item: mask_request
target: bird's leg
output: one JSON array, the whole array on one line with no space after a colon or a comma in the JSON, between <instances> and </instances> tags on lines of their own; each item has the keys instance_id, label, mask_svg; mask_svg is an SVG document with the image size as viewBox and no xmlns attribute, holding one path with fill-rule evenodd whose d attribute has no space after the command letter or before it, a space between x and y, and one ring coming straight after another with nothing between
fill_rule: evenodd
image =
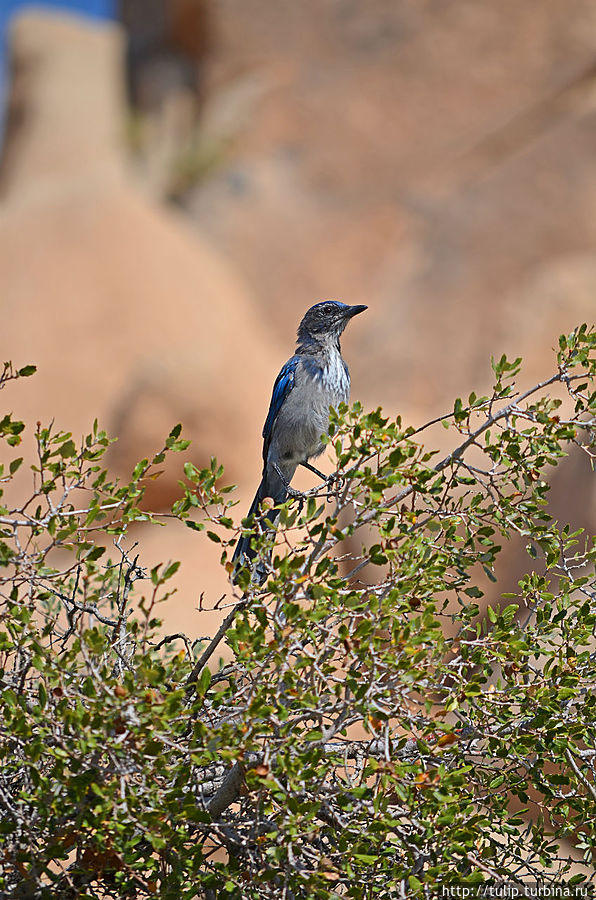
<instances>
[{"instance_id":1,"label":"bird's leg","mask_svg":"<svg viewBox=\"0 0 596 900\"><path fill-rule=\"evenodd\" d=\"M328 477L323 473L307 461L304 461L299 464L301 465L309 470L318 476L323 482L328 482Z\"/></svg>"},{"instance_id":2,"label":"bird's leg","mask_svg":"<svg viewBox=\"0 0 596 900\"><path fill-rule=\"evenodd\" d=\"M341 477L336 473L332 473L327 476L307 461L304 461L300 464L304 467L308 469L318 476L325 484L329 488L336 482L339 484L341 481Z\"/></svg>"}]
</instances>

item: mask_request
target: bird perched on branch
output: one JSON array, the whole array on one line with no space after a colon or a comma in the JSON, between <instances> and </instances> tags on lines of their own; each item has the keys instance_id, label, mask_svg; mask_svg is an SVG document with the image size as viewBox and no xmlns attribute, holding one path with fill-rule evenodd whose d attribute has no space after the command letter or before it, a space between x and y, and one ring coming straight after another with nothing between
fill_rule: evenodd
<instances>
[{"instance_id":1,"label":"bird perched on branch","mask_svg":"<svg viewBox=\"0 0 596 900\"><path fill-rule=\"evenodd\" d=\"M239 538L233 557L234 574L245 561L251 561L256 555L251 543L253 535L263 528L273 529L279 512L273 509L259 515L261 501L266 497L270 498L278 505L284 503L291 491L290 483L298 466L302 465L324 479L324 475L310 464L309 460L321 454L325 448L320 438L328 430L330 406L336 407L349 399L350 379L348 367L341 354L340 337L350 319L368 308L363 305L347 305L332 299L315 304L307 311L298 327L296 352L283 366L275 382L268 414L263 429L263 467L262 478L247 516L255 516L255 527L252 533Z\"/></svg>"}]
</instances>

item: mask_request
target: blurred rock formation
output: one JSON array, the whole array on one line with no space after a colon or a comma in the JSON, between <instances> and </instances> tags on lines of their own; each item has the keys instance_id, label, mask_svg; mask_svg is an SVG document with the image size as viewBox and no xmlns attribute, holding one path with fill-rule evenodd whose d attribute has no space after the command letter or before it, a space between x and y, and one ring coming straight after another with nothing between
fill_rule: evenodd
<instances>
[{"instance_id":1,"label":"blurred rock formation","mask_svg":"<svg viewBox=\"0 0 596 900\"><path fill-rule=\"evenodd\" d=\"M306 306L326 296L370 305L366 316L346 334L345 349L353 375L353 396L416 424L451 408L455 397L488 390L491 354L525 357L524 384L551 372L558 333L593 318L596 310L596 12L586 0L531 5L505 0L499 4L332 0L301 1L245 0L121 0L129 38L129 84L139 109L143 108L156 138L142 165L132 166L127 150L137 125L125 111L125 48L120 30L41 12L19 18L12 37L15 68L11 122L0 179L0 267L4 357L40 365L36 385L16 386L14 408L83 433L95 416L120 437L112 462L121 471L156 448L174 422L183 421L200 464L216 453L247 501L259 476L260 432L274 376L292 347L294 329ZM555 475L554 514L596 530L594 476L586 465L571 463ZM202 569L186 586L226 590L214 559L196 560L197 537L183 528L169 555L190 558ZM512 550L504 563L510 585L525 562ZM165 505L177 489L169 475L154 498ZM155 196L176 197L183 212L152 201Z\"/></svg>"},{"instance_id":2,"label":"blurred rock formation","mask_svg":"<svg viewBox=\"0 0 596 900\"><path fill-rule=\"evenodd\" d=\"M117 13L125 34L125 61L127 92L131 113L129 124L129 143L134 155L137 171L154 194L168 198L176 195L180 184L185 184L196 168L204 61L210 46L210 20L208 0L118 0Z\"/></svg>"},{"instance_id":3,"label":"blurred rock formation","mask_svg":"<svg viewBox=\"0 0 596 900\"><path fill-rule=\"evenodd\" d=\"M96 415L104 428L120 437L111 455L111 467L126 477L135 461L159 449L173 424L183 421L186 436L193 439L193 459L204 466L214 454L226 465L228 479L246 484L246 502L257 477L254 466L260 455L259 423L275 360L281 358L264 318L236 275L196 227L192 230L180 214L147 200L128 172L124 147L123 41L119 28L36 11L16 20L11 40L17 76L14 89L20 108L3 167L0 209L0 298L2 358L38 365L36 377L10 387L10 407L33 425L38 419L72 431L76 439L90 429ZM156 548L158 559L186 558L186 615L193 622L188 599L211 587L218 597L226 587L215 553L186 528L174 534L160 528ZM165 508L178 492L179 471L170 471L155 483L151 502ZM237 368L241 345L251 344L256 358L246 373Z\"/></svg>"},{"instance_id":4,"label":"blurred rock formation","mask_svg":"<svg viewBox=\"0 0 596 900\"><path fill-rule=\"evenodd\" d=\"M523 384L529 385L551 371L558 334L596 319L596 18L594 6L582 0L525 5L509 0L496 5L464 0L447 4L385 0L306 0L299 4L254 0L223 0L212 5L212 47L205 71L205 117L233 92L259 80L262 93L247 100L233 140L226 143L210 174L186 192L187 211L245 276L281 337L311 297L331 296L369 304L369 312L345 337L355 396L418 424L451 408L455 397L487 392L491 380L490 355L524 356ZM553 513L596 531L596 487L593 472L581 461L556 473Z\"/></svg>"},{"instance_id":5,"label":"blurred rock formation","mask_svg":"<svg viewBox=\"0 0 596 900\"><path fill-rule=\"evenodd\" d=\"M558 332L595 313L596 305L571 275L579 270L586 276L596 240L596 13L585 0L524 5L511 0L496 5L464 0L447 4L383 0L361 4L348 0L306 0L299 4L254 0L223 0L212 5L212 46L205 70L205 114L233 90L258 79L263 87L213 171L187 195L186 208L246 276L282 336L287 330L288 310L300 310L311 297L338 295L348 302L370 302L372 312L353 334L355 383L369 402L402 409L418 421L474 386L485 385L491 353L529 354L532 373L547 362ZM559 284L566 270L569 290L556 301L530 286L548 284L553 271Z\"/></svg>"}]
</instances>

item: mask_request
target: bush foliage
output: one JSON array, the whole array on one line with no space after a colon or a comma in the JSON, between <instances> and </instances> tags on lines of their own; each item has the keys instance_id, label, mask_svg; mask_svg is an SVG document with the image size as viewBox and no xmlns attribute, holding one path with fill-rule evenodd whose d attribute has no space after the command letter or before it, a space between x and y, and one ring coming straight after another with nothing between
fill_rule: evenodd
<instances>
[{"instance_id":1,"label":"bush foliage","mask_svg":"<svg viewBox=\"0 0 596 900\"><path fill-rule=\"evenodd\" d=\"M147 511L142 494L167 456L188 448L177 425L158 454L137 464L128 483L115 482L102 462L110 441L97 424L83 440L40 424L32 437L35 457L29 477L21 456L25 426L7 413L0 422L4 464L0 472L0 781L0 895L35 898L357 898L423 896L440 885L567 878L579 882L593 872L596 785L595 548L590 537L548 515L547 500L551 470L577 445L592 464L596 450L596 333L584 326L561 338L553 375L521 394L514 385L522 361L492 360L496 383L490 396L457 400L442 422L453 436L453 451L443 458L425 448L418 430L356 405L332 413L329 441L338 477L282 507L275 549L266 533L257 538L259 557L268 574L262 586L246 567L222 604L224 620L214 637L193 643L184 635L165 635L156 612L179 565L175 561L141 569L131 529L138 522L163 522L174 516L221 546L221 563L229 576L231 550L240 528L231 515L233 500L217 462L202 470L187 461L180 497L166 517ZM500 544L518 535L528 547L528 568L515 593L488 607L482 595L492 580ZM0 382L7 398L11 380L34 373L6 364Z\"/></svg>"}]
</instances>

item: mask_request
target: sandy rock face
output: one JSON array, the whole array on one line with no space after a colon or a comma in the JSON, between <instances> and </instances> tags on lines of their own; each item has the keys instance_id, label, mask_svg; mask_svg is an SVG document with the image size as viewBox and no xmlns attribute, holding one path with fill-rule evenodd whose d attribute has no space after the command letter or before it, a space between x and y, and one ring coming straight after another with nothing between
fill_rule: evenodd
<instances>
[{"instance_id":1,"label":"sandy rock face","mask_svg":"<svg viewBox=\"0 0 596 900\"><path fill-rule=\"evenodd\" d=\"M372 407L380 404L416 426L452 408L455 397L486 393L491 384L490 355L524 356L520 385L527 387L552 374L558 334L595 317L596 183L593 176L596 150L595 84L596 18L593 5L581 0L524 5L513 0L485 5L469 0L447 4L377 0L362 5L344 0L307 0L300 4L224 0L214 5L203 127L212 139L224 134L214 172L186 196L187 210L245 275L281 335L307 297L337 296L351 303L367 302L369 311L346 335L345 350L352 370L353 394ZM553 515L595 529L596 516L594 478L584 458L559 467L552 495ZM503 565L506 591L528 564L524 550ZM430 438L449 451L455 438L440 430ZM227 112L227 130L217 128Z\"/></svg>"},{"instance_id":2,"label":"sandy rock face","mask_svg":"<svg viewBox=\"0 0 596 900\"><path fill-rule=\"evenodd\" d=\"M117 27L91 26L66 18L37 14L22 17L15 25L13 49L21 79L23 123L11 137L3 179L3 197L0 213L3 343L15 359L35 361L40 369L34 398L25 386L22 399L34 416L51 413L59 424L81 431L96 414L106 428L116 421L124 443L136 444L129 432L139 429L140 444L158 444L173 422L183 420L197 443L198 458L221 454L237 440L250 441L253 428L251 402L260 359L273 348L265 326L237 276L203 237L176 214L146 200L128 175L121 141L125 120L120 86L121 38ZM253 346L255 359L248 377L236 365L238 347ZM264 363L260 371L265 382L271 375Z\"/></svg>"},{"instance_id":3,"label":"sandy rock face","mask_svg":"<svg viewBox=\"0 0 596 900\"><path fill-rule=\"evenodd\" d=\"M110 461L116 473L128 474L135 462L159 449L174 423L183 422L185 434L193 440L193 460L204 466L214 454L226 465L227 478L246 485L245 501L258 476L261 424L273 369L283 358L240 280L204 238L175 213L153 204L137 189L126 169L122 139L125 120L120 78L122 42L117 27L92 25L64 17L38 13L21 17L14 26L13 45L22 114L19 127L11 133L3 174L3 195L0 207L0 299L2 358L38 365L36 377L10 387L4 396L12 409L30 424L40 420L73 431L75 437L88 432L96 415L108 432L120 436ZM178 494L178 470L157 480L151 502L166 505ZM222 593L222 572L213 560L201 566L201 584ZM160 556L179 559L180 536L169 545L161 529ZM242 368L243 353L251 356L250 370ZM197 553L197 537L188 553Z\"/></svg>"},{"instance_id":4,"label":"sandy rock face","mask_svg":"<svg viewBox=\"0 0 596 900\"><path fill-rule=\"evenodd\" d=\"M304 296L338 296L351 303L368 302L370 311L350 336L355 389L370 403L401 410L417 422L444 409L456 396L486 387L491 353L539 354L549 366L552 342L586 313L571 291L551 319L552 332L544 346L518 330L520 304L527 304L526 284L554 264L569 265L596 242L596 192L592 169L596 144L594 73L596 19L593 6L585 1L481 4L468 0L446 4L373 0L365 5L342 0L307 0L299 4L223 0L214 5L205 124L207 129L240 90L259 80L262 89L238 115L236 140L224 146L214 176L198 186L188 201L190 212L245 274L282 334L290 311L302 307Z\"/></svg>"},{"instance_id":5,"label":"sandy rock face","mask_svg":"<svg viewBox=\"0 0 596 900\"><path fill-rule=\"evenodd\" d=\"M490 355L525 356L525 384L550 374L557 334L595 316L596 193L593 172L596 144L594 73L596 15L586 0L525 5L509 0L498 5L464 1L453 4L305 0L300 4L223 0L208 7L209 34L204 45L199 150L209 162L198 184L184 195L185 217L151 201L134 183L124 152L123 45L119 29L40 13L20 17L13 34L17 106L0 175L0 304L6 358L40 366L35 385L16 385L11 396L30 421L50 419L81 434L95 417L120 438L111 463L122 472L158 447L173 424L183 421L199 464L215 454L225 463L229 480L243 484L242 503L249 501L260 467L260 431L273 379L293 344L293 330L306 307L325 296L368 305L370 310L346 333L343 347L352 372L353 395L417 425L451 408L454 398L490 387ZM562 520L579 513L594 528L593 475L574 463L559 470L554 512ZM221 576L214 559L202 566L202 581L220 589ZM166 505L178 490L169 473L153 499ZM173 559L184 553L182 538L171 546ZM188 554L198 546L190 534Z\"/></svg>"}]
</instances>

